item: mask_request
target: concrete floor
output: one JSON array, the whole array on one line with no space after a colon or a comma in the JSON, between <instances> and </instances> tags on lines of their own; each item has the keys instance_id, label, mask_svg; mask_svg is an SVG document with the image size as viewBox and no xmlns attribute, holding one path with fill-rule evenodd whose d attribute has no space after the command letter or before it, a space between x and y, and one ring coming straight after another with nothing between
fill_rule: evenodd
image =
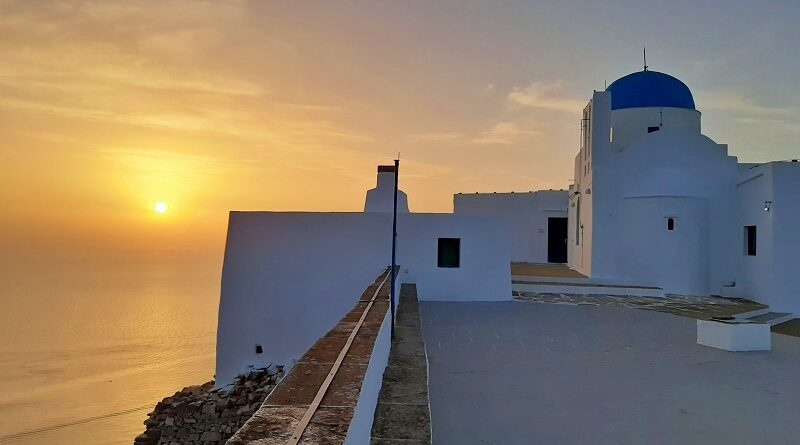
<instances>
[{"instance_id":1,"label":"concrete floor","mask_svg":"<svg viewBox=\"0 0 800 445\"><path fill-rule=\"evenodd\" d=\"M495 303L420 303L423 329L428 357L433 444L719 444L800 444L800 338L773 334L772 352L732 353L696 345L695 320L657 312L606 306L572 306L511 301Z\"/></svg>"}]
</instances>

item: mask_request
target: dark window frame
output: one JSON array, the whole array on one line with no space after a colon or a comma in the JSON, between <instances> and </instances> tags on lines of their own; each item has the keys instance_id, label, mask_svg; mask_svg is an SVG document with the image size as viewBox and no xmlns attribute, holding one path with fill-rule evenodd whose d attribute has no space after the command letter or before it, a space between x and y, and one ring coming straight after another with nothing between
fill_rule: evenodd
<instances>
[{"instance_id":1,"label":"dark window frame","mask_svg":"<svg viewBox=\"0 0 800 445\"><path fill-rule=\"evenodd\" d=\"M749 225L744 227L744 254L747 256L757 256L757 225Z\"/></svg>"},{"instance_id":2,"label":"dark window frame","mask_svg":"<svg viewBox=\"0 0 800 445\"><path fill-rule=\"evenodd\" d=\"M667 217L667 231L675 231L676 229L676 222L677 218L673 217Z\"/></svg>"},{"instance_id":3,"label":"dark window frame","mask_svg":"<svg viewBox=\"0 0 800 445\"><path fill-rule=\"evenodd\" d=\"M460 268L460 238L438 238L437 247L437 267L442 268Z\"/></svg>"},{"instance_id":4,"label":"dark window frame","mask_svg":"<svg viewBox=\"0 0 800 445\"><path fill-rule=\"evenodd\" d=\"M660 131L661 126L648 126L647 130L649 134L655 132Z\"/></svg>"}]
</instances>

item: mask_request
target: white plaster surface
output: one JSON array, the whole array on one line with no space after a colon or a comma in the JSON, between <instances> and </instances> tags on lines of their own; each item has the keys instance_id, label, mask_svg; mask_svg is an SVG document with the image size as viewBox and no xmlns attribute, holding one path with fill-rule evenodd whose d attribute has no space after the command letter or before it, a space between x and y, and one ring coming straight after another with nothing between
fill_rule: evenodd
<instances>
[{"instance_id":1,"label":"white plaster surface","mask_svg":"<svg viewBox=\"0 0 800 445\"><path fill-rule=\"evenodd\" d=\"M249 366L265 366L271 363L292 366L295 361L350 310L363 292L390 262L389 240L391 216L384 214L345 213L255 212L232 212L230 216L222 278L217 340L216 380L218 385L225 385ZM264 354L255 354L255 344L262 344Z\"/></svg>"},{"instance_id":2,"label":"white plaster surface","mask_svg":"<svg viewBox=\"0 0 800 445\"><path fill-rule=\"evenodd\" d=\"M370 442L372 425L382 383L384 370L388 364L391 346L391 313L387 311L375 343L360 391L358 399L344 445L365 445Z\"/></svg>"},{"instance_id":3,"label":"white plaster surface","mask_svg":"<svg viewBox=\"0 0 800 445\"><path fill-rule=\"evenodd\" d=\"M790 162L775 162L749 167L743 166L737 187L739 220L736 244L739 250L736 256L738 263L738 272L735 288L728 288L728 292L741 297L755 299L770 305L772 311L800 314L800 286L797 281L800 270L800 202L796 193L800 188L800 163ZM744 243L743 227L754 224L757 228L757 256L743 255ZM764 211L765 201L771 201L769 211Z\"/></svg>"},{"instance_id":4,"label":"white plaster surface","mask_svg":"<svg viewBox=\"0 0 800 445\"><path fill-rule=\"evenodd\" d=\"M423 302L420 309L428 359L433 437L442 444L683 444L793 444L798 442L798 401L800 397L800 338L773 334L773 351L733 353L697 345L695 320L644 310L608 307L551 305L524 302L460 303Z\"/></svg>"},{"instance_id":5,"label":"white plaster surface","mask_svg":"<svg viewBox=\"0 0 800 445\"><path fill-rule=\"evenodd\" d=\"M725 323L708 320L697 320L697 343L702 345L734 352L749 351L763 351L771 349L771 333L769 324L757 323Z\"/></svg>"},{"instance_id":6,"label":"white plaster surface","mask_svg":"<svg viewBox=\"0 0 800 445\"><path fill-rule=\"evenodd\" d=\"M370 213L376 212L381 213L393 213L394 207L394 188L395 176L394 172L379 172L377 178L376 187L367 191L365 203L364 211ZM408 197L406 193L398 189L397 200L397 207L398 213L409 213Z\"/></svg>"},{"instance_id":7,"label":"white plaster surface","mask_svg":"<svg viewBox=\"0 0 800 445\"><path fill-rule=\"evenodd\" d=\"M416 214L402 215L398 221L398 263L402 267L400 278L401 283L416 283L420 301L428 300L441 301L506 301L512 299L510 263L509 257L510 241L508 233L501 222L491 217L445 214ZM437 262L438 240L440 238L460 238L461 263L459 268L439 268Z\"/></svg>"},{"instance_id":8,"label":"white plaster surface","mask_svg":"<svg viewBox=\"0 0 800 445\"><path fill-rule=\"evenodd\" d=\"M454 213L458 215L478 215L497 218L506 225L511 241L511 261L518 262L548 263L548 217L566 218L568 202L567 192L558 190L541 190L534 192L512 193L467 193L454 195Z\"/></svg>"},{"instance_id":9,"label":"white plaster surface","mask_svg":"<svg viewBox=\"0 0 800 445\"><path fill-rule=\"evenodd\" d=\"M351 309L364 290L391 263L391 214L382 213L231 212L223 271L217 339L216 382L223 387L250 366L261 367L276 363L290 366ZM501 224L490 218L444 214L402 214L398 220L398 264L403 266L397 282L416 282L421 293L434 300L511 300L511 287L508 236ZM461 237L461 267L450 269L437 267L438 237ZM255 354L255 344L263 345L263 354Z\"/></svg>"}]
</instances>

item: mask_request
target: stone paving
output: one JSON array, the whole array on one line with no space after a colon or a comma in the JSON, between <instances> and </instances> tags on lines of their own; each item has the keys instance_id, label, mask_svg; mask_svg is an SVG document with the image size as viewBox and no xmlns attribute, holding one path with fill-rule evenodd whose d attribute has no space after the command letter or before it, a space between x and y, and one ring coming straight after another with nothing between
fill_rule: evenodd
<instances>
[{"instance_id":1,"label":"stone paving","mask_svg":"<svg viewBox=\"0 0 800 445\"><path fill-rule=\"evenodd\" d=\"M385 371L381 390L373 424L371 445L429 445L431 441L431 432L427 374L427 361L424 342L422 337L416 286L412 284L403 284L401 288L394 336L388 365Z\"/></svg>"},{"instance_id":2,"label":"stone paving","mask_svg":"<svg viewBox=\"0 0 800 445\"><path fill-rule=\"evenodd\" d=\"M744 299L709 296L689 296L669 295L663 298L631 296L551 294L529 292L514 292L514 298L519 301L529 301L538 303L626 307L667 313L697 319L707 319L713 317L725 317L766 308L768 306Z\"/></svg>"}]
</instances>

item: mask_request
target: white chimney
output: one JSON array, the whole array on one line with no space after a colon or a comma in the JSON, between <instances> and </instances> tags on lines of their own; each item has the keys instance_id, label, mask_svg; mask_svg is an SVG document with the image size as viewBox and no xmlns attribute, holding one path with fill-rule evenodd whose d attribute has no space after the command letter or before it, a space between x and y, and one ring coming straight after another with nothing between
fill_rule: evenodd
<instances>
[{"instance_id":1,"label":"white chimney","mask_svg":"<svg viewBox=\"0 0 800 445\"><path fill-rule=\"evenodd\" d=\"M364 212L368 212L372 213L379 212L390 213L393 211L395 168L393 165L382 165L378 167L376 188L367 191ZM398 213L409 213L407 196L405 192L398 190L397 201L397 209Z\"/></svg>"}]
</instances>

